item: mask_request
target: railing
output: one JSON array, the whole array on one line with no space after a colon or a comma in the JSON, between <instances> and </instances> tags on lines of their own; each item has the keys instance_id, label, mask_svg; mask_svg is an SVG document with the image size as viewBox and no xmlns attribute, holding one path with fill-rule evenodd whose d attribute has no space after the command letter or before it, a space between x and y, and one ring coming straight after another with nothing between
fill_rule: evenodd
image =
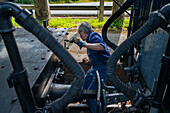
<instances>
[{"instance_id":1,"label":"railing","mask_svg":"<svg viewBox=\"0 0 170 113\"><path fill-rule=\"evenodd\" d=\"M99 10L100 8L100 6L98 4L94 5L90 5L78 4L50 4L50 10ZM20 4L18 5L25 9L34 9L34 5L30 5ZM106 5L108 6L104 6L104 10L112 10L112 6L110 5Z\"/></svg>"}]
</instances>

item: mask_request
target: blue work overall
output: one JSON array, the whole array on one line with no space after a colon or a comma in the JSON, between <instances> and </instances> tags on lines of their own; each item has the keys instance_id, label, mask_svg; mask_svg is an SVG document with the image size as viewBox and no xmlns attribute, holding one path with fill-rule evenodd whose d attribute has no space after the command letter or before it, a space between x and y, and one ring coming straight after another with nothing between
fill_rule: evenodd
<instances>
[{"instance_id":1,"label":"blue work overall","mask_svg":"<svg viewBox=\"0 0 170 113\"><path fill-rule=\"evenodd\" d=\"M103 79L105 83L107 81L106 70L106 65L107 61L110 56L109 50L108 49L102 38L99 34L95 32L90 32L92 33L89 33L87 38L86 41L88 43L99 43L104 47L104 51L98 51L87 49L87 53L89 58L91 61L92 66L87 73L85 77L85 82L83 88L87 90L87 89L90 90L94 90L95 88L96 72L97 71L99 72L100 78L101 79ZM96 99L86 99L88 105L92 112L93 113L97 113L97 104ZM102 113L101 107L99 107L99 113Z\"/></svg>"}]
</instances>

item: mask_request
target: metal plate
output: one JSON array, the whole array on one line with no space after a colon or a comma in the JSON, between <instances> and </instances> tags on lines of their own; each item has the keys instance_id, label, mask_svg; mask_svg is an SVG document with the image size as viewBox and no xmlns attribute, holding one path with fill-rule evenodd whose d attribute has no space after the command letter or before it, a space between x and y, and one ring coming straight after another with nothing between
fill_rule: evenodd
<instances>
[{"instance_id":1,"label":"metal plate","mask_svg":"<svg viewBox=\"0 0 170 113\"><path fill-rule=\"evenodd\" d=\"M154 91L155 86L156 88L156 83L157 83L160 72L161 65L161 61L163 54L165 51L169 35L167 32L160 28L159 28L149 35L143 40L142 41L142 46L140 55L141 59L140 66L142 74L143 75L146 82L151 91Z\"/></svg>"},{"instance_id":2,"label":"metal plate","mask_svg":"<svg viewBox=\"0 0 170 113\"><path fill-rule=\"evenodd\" d=\"M28 75L28 79L31 87L32 87L38 77L45 66L52 55L53 53L45 46L35 37L33 35L22 28L18 28L14 33L14 34L20 53L24 66L27 70ZM2 40L0 43L0 90L1 88L0 97L0 113L8 113L11 111L10 110L15 103L16 102L12 103L12 99L14 102L16 99L16 94L14 89L12 87L11 90L8 86L7 82L7 78L9 75L13 70L4 44ZM59 42L61 41L67 32L68 30L68 28L58 28L56 29L50 29L53 33L53 34Z\"/></svg>"}]
</instances>

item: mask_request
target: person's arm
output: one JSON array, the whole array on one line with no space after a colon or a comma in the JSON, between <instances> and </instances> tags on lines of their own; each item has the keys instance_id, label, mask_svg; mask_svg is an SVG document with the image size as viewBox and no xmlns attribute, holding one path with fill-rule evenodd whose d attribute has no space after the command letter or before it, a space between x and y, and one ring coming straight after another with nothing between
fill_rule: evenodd
<instances>
[{"instance_id":1,"label":"person's arm","mask_svg":"<svg viewBox=\"0 0 170 113\"><path fill-rule=\"evenodd\" d=\"M99 51L103 51L104 49L104 47L99 43L85 43L85 46L83 46L89 49Z\"/></svg>"}]
</instances>

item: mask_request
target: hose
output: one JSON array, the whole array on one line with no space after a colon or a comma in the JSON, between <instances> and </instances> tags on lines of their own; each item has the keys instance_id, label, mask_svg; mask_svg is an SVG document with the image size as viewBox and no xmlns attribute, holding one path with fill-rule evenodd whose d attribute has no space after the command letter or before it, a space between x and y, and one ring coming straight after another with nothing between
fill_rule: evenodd
<instances>
[{"instance_id":1,"label":"hose","mask_svg":"<svg viewBox=\"0 0 170 113\"><path fill-rule=\"evenodd\" d=\"M170 18L170 4L167 4L159 11L152 12L149 17L149 18L142 27L138 30L126 40L115 50L109 59L107 65L107 75L112 85L121 92L125 94L132 102L132 104L137 106L136 104L138 103L139 106L139 103L137 102L139 98L138 97L140 96L139 92L138 92L134 89L133 88L128 86L121 81L120 81L116 75L115 70L117 62L121 56L125 54L128 50L134 46L144 38L152 32L162 25L162 23L164 23L168 21L166 20Z\"/></svg>"},{"instance_id":2,"label":"hose","mask_svg":"<svg viewBox=\"0 0 170 113\"><path fill-rule=\"evenodd\" d=\"M115 13L107 20L102 29L102 35L103 39L108 46L111 47L114 51L117 47L118 46L108 40L107 35L107 30L113 21L116 19L125 11L131 6L134 1L135 0L127 0L117 12Z\"/></svg>"},{"instance_id":3,"label":"hose","mask_svg":"<svg viewBox=\"0 0 170 113\"><path fill-rule=\"evenodd\" d=\"M4 8L8 9L11 13L11 16L14 16L15 19L18 24L22 26L28 31L32 33L34 35L46 46L60 59L73 75L75 78L70 88L61 98L54 101L50 104L52 112L55 113L57 113L62 112L65 107L76 98L82 88L82 87L84 83L84 76L85 74L82 68L73 57L57 40L54 36L50 34L50 32L40 25L32 15L26 10L19 7L12 3L2 3Z\"/></svg>"}]
</instances>

